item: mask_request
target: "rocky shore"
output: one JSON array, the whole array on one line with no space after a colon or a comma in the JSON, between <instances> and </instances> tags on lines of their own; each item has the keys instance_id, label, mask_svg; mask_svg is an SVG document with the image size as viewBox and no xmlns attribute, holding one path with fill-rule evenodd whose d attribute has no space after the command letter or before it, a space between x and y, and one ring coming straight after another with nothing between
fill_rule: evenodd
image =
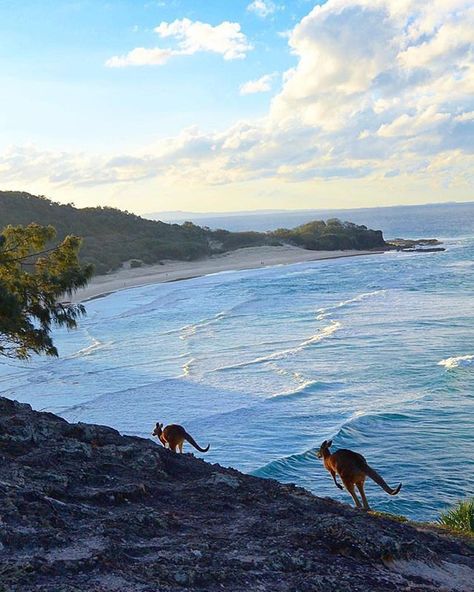
<instances>
[{"instance_id":1,"label":"rocky shore","mask_svg":"<svg viewBox=\"0 0 474 592\"><path fill-rule=\"evenodd\" d=\"M425 253L446 251L445 247L439 246L443 243L437 239L409 239L397 238L387 241L387 243L389 250L394 250L406 252L418 252Z\"/></svg>"},{"instance_id":2,"label":"rocky shore","mask_svg":"<svg viewBox=\"0 0 474 592\"><path fill-rule=\"evenodd\" d=\"M367 514L331 500L318 498L300 488L249 476L194 458L191 454L177 455L150 440L123 436L109 427L69 423L53 414L33 412L30 407L0 397L0 592L137 592L200 591L343 592L471 590L474 580L474 549L470 541L436 529Z\"/></svg>"}]
</instances>

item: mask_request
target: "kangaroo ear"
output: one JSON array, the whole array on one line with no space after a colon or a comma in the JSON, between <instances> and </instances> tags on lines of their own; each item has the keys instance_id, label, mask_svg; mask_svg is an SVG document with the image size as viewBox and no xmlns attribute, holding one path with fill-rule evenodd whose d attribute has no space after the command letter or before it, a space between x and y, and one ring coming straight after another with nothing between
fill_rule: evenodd
<instances>
[{"instance_id":1,"label":"kangaroo ear","mask_svg":"<svg viewBox=\"0 0 474 592\"><path fill-rule=\"evenodd\" d=\"M327 441L326 440L324 441L323 442L320 447L323 448L327 445Z\"/></svg>"},{"instance_id":2,"label":"kangaroo ear","mask_svg":"<svg viewBox=\"0 0 474 592\"><path fill-rule=\"evenodd\" d=\"M329 448L332 446L332 442L334 441L331 440L326 442L326 447Z\"/></svg>"}]
</instances>

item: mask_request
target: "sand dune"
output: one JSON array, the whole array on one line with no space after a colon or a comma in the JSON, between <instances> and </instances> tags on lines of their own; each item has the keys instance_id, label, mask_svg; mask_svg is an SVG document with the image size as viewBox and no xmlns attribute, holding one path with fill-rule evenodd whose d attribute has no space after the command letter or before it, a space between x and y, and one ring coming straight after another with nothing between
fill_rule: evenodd
<instances>
[{"instance_id":1,"label":"sand dune","mask_svg":"<svg viewBox=\"0 0 474 592\"><path fill-rule=\"evenodd\" d=\"M336 251L313 251L291 246L265 246L244 248L203 259L189 262L172 260L166 260L161 264L131 269L128 266L110 274L94 277L87 287L78 291L72 300L78 302L106 295L115 291L149 284L181 280L224 271L249 269L302 262L380 253L384 251L362 251L358 250Z\"/></svg>"}]
</instances>

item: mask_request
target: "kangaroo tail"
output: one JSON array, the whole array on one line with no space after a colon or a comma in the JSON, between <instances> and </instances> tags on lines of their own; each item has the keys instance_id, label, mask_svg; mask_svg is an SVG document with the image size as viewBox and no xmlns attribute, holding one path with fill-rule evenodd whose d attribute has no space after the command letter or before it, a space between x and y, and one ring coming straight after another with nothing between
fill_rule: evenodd
<instances>
[{"instance_id":1,"label":"kangaroo tail","mask_svg":"<svg viewBox=\"0 0 474 592\"><path fill-rule=\"evenodd\" d=\"M371 467L367 464L364 468L366 474L386 492L391 495L397 495L402 487L402 482L397 487L392 489L378 473Z\"/></svg>"},{"instance_id":2,"label":"kangaroo tail","mask_svg":"<svg viewBox=\"0 0 474 592\"><path fill-rule=\"evenodd\" d=\"M186 436L185 437L188 442L199 451L204 453L208 451L210 447L209 443L208 446L205 448L201 448L196 442L191 435L186 432Z\"/></svg>"}]
</instances>

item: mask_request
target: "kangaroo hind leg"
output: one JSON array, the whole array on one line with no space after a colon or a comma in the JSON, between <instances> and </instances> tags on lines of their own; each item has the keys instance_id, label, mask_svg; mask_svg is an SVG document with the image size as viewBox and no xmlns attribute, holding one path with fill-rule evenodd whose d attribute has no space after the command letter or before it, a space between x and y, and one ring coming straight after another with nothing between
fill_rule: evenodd
<instances>
[{"instance_id":1,"label":"kangaroo hind leg","mask_svg":"<svg viewBox=\"0 0 474 592\"><path fill-rule=\"evenodd\" d=\"M364 489L364 484L363 482L359 482L358 484L357 482L357 487L360 493L361 499L362 497L363 508L366 510L370 510L370 507L367 500Z\"/></svg>"},{"instance_id":2,"label":"kangaroo hind leg","mask_svg":"<svg viewBox=\"0 0 474 592\"><path fill-rule=\"evenodd\" d=\"M345 487L352 497L354 501L357 508L361 508L362 507L360 502L354 490L354 483L344 482Z\"/></svg>"}]
</instances>

